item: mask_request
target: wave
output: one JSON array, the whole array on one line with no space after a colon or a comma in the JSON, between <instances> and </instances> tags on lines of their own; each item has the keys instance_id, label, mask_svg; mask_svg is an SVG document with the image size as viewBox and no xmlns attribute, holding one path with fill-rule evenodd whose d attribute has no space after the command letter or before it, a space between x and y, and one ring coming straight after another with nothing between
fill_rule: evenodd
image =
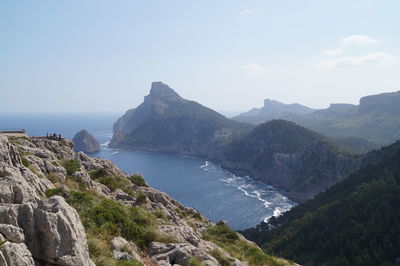
<instances>
[{"instance_id":1,"label":"wave","mask_svg":"<svg viewBox=\"0 0 400 266\"><path fill-rule=\"evenodd\" d=\"M111 141L107 141L101 144L99 145L102 147L107 147L110 142Z\"/></svg>"},{"instance_id":2,"label":"wave","mask_svg":"<svg viewBox=\"0 0 400 266\"><path fill-rule=\"evenodd\" d=\"M205 161L203 165L200 166L200 169L201 167L204 171L208 171L215 172L216 170L216 166L212 163L208 161Z\"/></svg>"},{"instance_id":3,"label":"wave","mask_svg":"<svg viewBox=\"0 0 400 266\"><path fill-rule=\"evenodd\" d=\"M277 217L290 209L296 204L280 193L278 189L274 188L273 186L267 185L262 182L253 179L248 176L242 177L233 174L229 177L221 180L227 184L235 187L248 197L254 198L263 203L265 209L268 210L268 216L262 220L266 221L272 217Z\"/></svg>"}]
</instances>

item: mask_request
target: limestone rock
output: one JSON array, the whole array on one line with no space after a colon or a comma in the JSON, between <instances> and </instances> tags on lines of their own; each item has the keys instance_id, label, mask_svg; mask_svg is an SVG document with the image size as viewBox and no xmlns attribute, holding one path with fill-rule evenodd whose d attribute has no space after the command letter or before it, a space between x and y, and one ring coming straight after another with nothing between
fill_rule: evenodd
<instances>
[{"instance_id":1,"label":"limestone rock","mask_svg":"<svg viewBox=\"0 0 400 266\"><path fill-rule=\"evenodd\" d=\"M152 242L149 246L149 255L160 265L177 265L175 264L183 265L187 265L188 261L193 257L197 258L207 265L219 265L218 261L214 258L206 253L195 247L191 245L183 243L181 244L171 243L167 244L156 242Z\"/></svg>"},{"instance_id":2,"label":"limestone rock","mask_svg":"<svg viewBox=\"0 0 400 266\"><path fill-rule=\"evenodd\" d=\"M100 150L100 145L98 141L89 132L85 130L82 130L77 133L76 134L72 140L74 144L74 150L76 151L91 152L95 152Z\"/></svg>"},{"instance_id":3,"label":"limestone rock","mask_svg":"<svg viewBox=\"0 0 400 266\"><path fill-rule=\"evenodd\" d=\"M134 259L140 261L141 261L141 257L140 256L137 252L137 247L132 243L121 237L116 237L111 241L111 246L113 250L113 257L116 259L122 259L129 260Z\"/></svg>"},{"instance_id":4,"label":"limestone rock","mask_svg":"<svg viewBox=\"0 0 400 266\"><path fill-rule=\"evenodd\" d=\"M15 243L20 243L25 241L25 237L24 236L23 231L21 228L8 224L0 224L0 233L9 241Z\"/></svg>"},{"instance_id":5,"label":"limestone rock","mask_svg":"<svg viewBox=\"0 0 400 266\"><path fill-rule=\"evenodd\" d=\"M0 248L0 265L3 266L34 266L35 264L32 255L29 251L27 247L24 243L15 243L6 241Z\"/></svg>"}]
</instances>

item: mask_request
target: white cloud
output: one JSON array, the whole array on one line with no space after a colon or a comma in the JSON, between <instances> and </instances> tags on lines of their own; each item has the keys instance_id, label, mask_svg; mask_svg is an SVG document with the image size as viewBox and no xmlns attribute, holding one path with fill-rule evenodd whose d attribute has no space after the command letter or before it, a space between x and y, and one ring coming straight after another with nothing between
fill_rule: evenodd
<instances>
[{"instance_id":1,"label":"white cloud","mask_svg":"<svg viewBox=\"0 0 400 266\"><path fill-rule=\"evenodd\" d=\"M256 10L257 9L244 9L240 11L240 15L251 15L255 14Z\"/></svg>"},{"instance_id":2,"label":"white cloud","mask_svg":"<svg viewBox=\"0 0 400 266\"><path fill-rule=\"evenodd\" d=\"M352 44L356 45L360 45L375 44L380 43L383 41L377 40L367 35L353 35L346 38L344 38L339 41L341 44L348 45L352 45Z\"/></svg>"},{"instance_id":3,"label":"white cloud","mask_svg":"<svg viewBox=\"0 0 400 266\"><path fill-rule=\"evenodd\" d=\"M331 56L337 56L343 53L343 49L341 48L337 48L335 49L325 50L321 51L320 55Z\"/></svg>"},{"instance_id":4,"label":"white cloud","mask_svg":"<svg viewBox=\"0 0 400 266\"><path fill-rule=\"evenodd\" d=\"M252 63L248 64L240 64L236 62L232 64L230 64L230 67L238 69L245 71L248 75L253 76L266 76L267 72L265 67L261 65Z\"/></svg>"},{"instance_id":5,"label":"white cloud","mask_svg":"<svg viewBox=\"0 0 400 266\"><path fill-rule=\"evenodd\" d=\"M350 67L364 65L388 66L391 65L400 64L400 57L385 53L381 53L377 52L375 53L371 53L361 56L356 56L340 57L335 59L322 61L315 66L316 68L325 69L333 69L343 67Z\"/></svg>"}]
</instances>

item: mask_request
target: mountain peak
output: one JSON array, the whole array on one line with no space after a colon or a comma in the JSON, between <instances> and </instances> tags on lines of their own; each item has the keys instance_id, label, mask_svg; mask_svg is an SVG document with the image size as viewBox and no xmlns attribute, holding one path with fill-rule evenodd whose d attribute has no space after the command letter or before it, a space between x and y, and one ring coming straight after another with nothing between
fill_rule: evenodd
<instances>
[{"instance_id":1,"label":"mountain peak","mask_svg":"<svg viewBox=\"0 0 400 266\"><path fill-rule=\"evenodd\" d=\"M151 98L166 98L164 97L172 98L170 97L177 98L181 98L175 91L166 84L165 84L162 82L153 82L151 86L150 94L149 94Z\"/></svg>"}]
</instances>

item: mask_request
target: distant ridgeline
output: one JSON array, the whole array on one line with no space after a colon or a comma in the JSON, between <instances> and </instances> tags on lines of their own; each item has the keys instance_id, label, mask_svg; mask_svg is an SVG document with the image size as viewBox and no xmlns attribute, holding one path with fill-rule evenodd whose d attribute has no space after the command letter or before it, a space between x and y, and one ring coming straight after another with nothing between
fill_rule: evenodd
<instances>
[{"instance_id":1,"label":"distant ridgeline","mask_svg":"<svg viewBox=\"0 0 400 266\"><path fill-rule=\"evenodd\" d=\"M234 120L253 124L259 124L272 119L282 119L289 120L325 135L335 138L339 142L352 147L361 152L368 151L383 145L391 144L400 138L400 92L394 92L362 97L359 105L345 104L332 104L328 109L314 110L298 104L287 105L276 101L265 100L263 107L249 111L233 118Z\"/></svg>"},{"instance_id":2,"label":"distant ridgeline","mask_svg":"<svg viewBox=\"0 0 400 266\"><path fill-rule=\"evenodd\" d=\"M345 178L350 172L357 168L358 159L349 152L349 148L292 122L281 120L275 120L256 126L239 122L229 119L218 113L196 102L187 100L181 97L173 90L161 82L154 82L151 87L150 94L144 98L144 102L134 109L128 110L114 125L114 135L109 146L124 149L168 152L202 157L220 163L223 167L233 171L249 173L252 177L286 190L291 198L298 201L302 201L310 198ZM306 113L313 112L307 108L295 105L293 109Z\"/></svg>"},{"instance_id":3,"label":"distant ridgeline","mask_svg":"<svg viewBox=\"0 0 400 266\"><path fill-rule=\"evenodd\" d=\"M351 175L343 181L317 196L313 199L295 207L278 218L271 218L268 224L263 223L256 228L246 230L241 233L273 254L284 256L304 265L328 265L332 266L361 265L393 265L400 264L400 141L396 143L365 155L361 163L362 168Z\"/></svg>"}]
</instances>

